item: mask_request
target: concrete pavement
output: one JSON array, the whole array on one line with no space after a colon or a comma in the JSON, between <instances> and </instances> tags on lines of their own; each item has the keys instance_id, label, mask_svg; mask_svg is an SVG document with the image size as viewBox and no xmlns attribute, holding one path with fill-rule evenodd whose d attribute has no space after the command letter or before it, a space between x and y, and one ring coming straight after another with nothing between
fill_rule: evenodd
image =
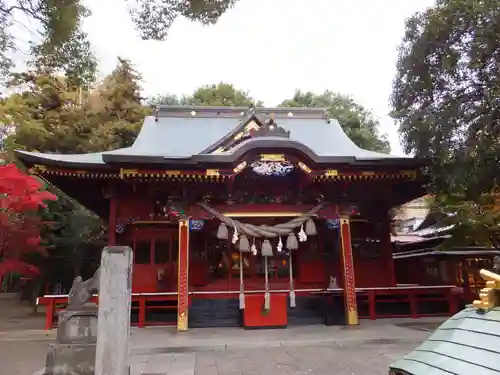
<instances>
[{"instance_id":1,"label":"concrete pavement","mask_svg":"<svg viewBox=\"0 0 500 375\"><path fill-rule=\"evenodd\" d=\"M327 374L386 374L388 363L412 350L429 335L431 330L444 319L388 319L375 321L362 321L360 326L349 328L337 326L328 327L321 325L296 327L274 330L248 330L230 328L210 329L195 329L180 333L171 327L132 328L131 333L131 375L210 375L255 374L272 375ZM47 344L54 340L55 331L32 330L18 331L0 331L0 361L3 372L30 375L36 372L42 373Z\"/></svg>"},{"instance_id":2,"label":"concrete pavement","mask_svg":"<svg viewBox=\"0 0 500 375\"><path fill-rule=\"evenodd\" d=\"M373 321L362 320L360 326L350 327L314 325L273 330L244 330L239 328L195 329L179 333L172 327L131 328L130 359L131 375L303 375L307 374L324 375L378 375L387 374L388 364L411 351L431 333L445 318L424 318L419 319L388 319ZM48 343L55 341L56 330L46 331L35 328L43 326L43 316L32 315L28 306L19 306L17 301L8 309L4 302L0 308L0 374L42 375Z\"/></svg>"}]
</instances>

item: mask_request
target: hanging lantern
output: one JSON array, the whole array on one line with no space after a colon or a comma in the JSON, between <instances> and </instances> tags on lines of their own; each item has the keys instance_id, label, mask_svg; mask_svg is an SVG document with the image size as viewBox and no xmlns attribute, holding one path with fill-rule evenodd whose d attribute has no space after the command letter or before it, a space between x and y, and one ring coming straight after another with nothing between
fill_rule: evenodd
<instances>
[{"instance_id":1,"label":"hanging lantern","mask_svg":"<svg viewBox=\"0 0 500 375\"><path fill-rule=\"evenodd\" d=\"M261 248L261 252L262 256L266 257L273 256L273 251L272 246L269 240L267 239L265 240L264 240Z\"/></svg>"},{"instance_id":2,"label":"hanging lantern","mask_svg":"<svg viewBox=\"0 0 500 375\"><path fill-rule=\"evenodd\" d=\"M249 252L250 250L250 245L247 237L243 235L242 235L239 240L239 251L242 252Z\"/></svg>"},{"instance_id":3,"label":"hanging lantern","mask_svg":"<svg viewBox=\"0 0 500 375\"><path fill-rule=\"evenodd\" d=\"M228 229L226 225L223 223L221 223L218 229L217 234L217 238L223 240L227 240L229 237Z\"/></svg>"},{"instance_id":4,"label":"hanging lantern","mask_svg":"<svg viewBox=\"0 0 500 375\"><path fill-rule=\"evenodd\" d=\"M294 233L292 232L288 235L286 243L286 247L289 251L298 249L298 242L296 237Z\"/></svg>"},{"instance_id":5,"label":"hanging lantern","mask_svg":"<svg viewBox=\"0 0 500 375\"><path fill-rule=\"evenodd\" d=\"M314 222L311 218L307 220L305 228L305 233L310 236L316 235L317 233L317 231L316 226Z\"/></svg>"}]
</instances>

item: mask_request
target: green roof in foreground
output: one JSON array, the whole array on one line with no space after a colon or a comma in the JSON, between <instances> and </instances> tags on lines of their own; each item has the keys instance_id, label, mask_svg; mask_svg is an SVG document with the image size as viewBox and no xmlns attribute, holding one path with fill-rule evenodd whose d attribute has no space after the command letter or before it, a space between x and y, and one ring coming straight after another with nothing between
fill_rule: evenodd
<instances>
[{"instance_id":1,"label":"green roof in foreground","mask_svg":"<svg viewBox=\"0 0 500 375\"><path fill-rule=\"evenodd\" d=\"M484 288L481 293L481 301L475 301L474 306L468 307L446 321L422 344L408 355L398 360L390 366L390 371L399 374L424 375L500 375L500 306L498 306L498 290L494 286L499 281L490 281L486 284L494 288ZM483 309L483 303L492 303L495 298L494 307ZM491 275L492 273L481 271L481 274L486 273Z\"/></svg>"}]
</instances>

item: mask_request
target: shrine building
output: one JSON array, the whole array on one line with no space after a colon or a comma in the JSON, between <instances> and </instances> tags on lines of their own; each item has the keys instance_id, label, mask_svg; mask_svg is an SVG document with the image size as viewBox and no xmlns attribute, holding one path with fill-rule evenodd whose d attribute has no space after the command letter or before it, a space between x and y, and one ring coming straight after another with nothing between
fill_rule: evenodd
<instances>
[{"instance_id":1,"label":"shrine building","mask_svg":"<svg viewBox=\"0 0 500 375\"><path fill-rule=\"evenodd\" d=\"M389 210L425 194L420 162L410 157L400 157L361 149L346 135L337 121L327 117L324 109L302 108L252 108L159 106L153 116L147 116L134 144L130 147L98 153L66 155L16 151L17 158L29 169L109 222L108 245L129 245L134 251L132 290L132 325L173 324L179 328L236 326L248 328L289 326L303 324L358 324L360 318L407 317L454 314L457 308L453 285L439 284L434 285L400 284L397 280L391 244ZM68 302L66 295L45 295L38 302L47 306L46 329L53 327L56 310Z\"/></svg>"}]
</instances>

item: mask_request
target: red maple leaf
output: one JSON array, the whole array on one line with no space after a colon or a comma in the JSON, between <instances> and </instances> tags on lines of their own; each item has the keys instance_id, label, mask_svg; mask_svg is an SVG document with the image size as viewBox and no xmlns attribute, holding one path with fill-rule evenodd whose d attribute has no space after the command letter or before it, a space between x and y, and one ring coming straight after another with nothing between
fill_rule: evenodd
<instances>
[{"instance_id":1,"label":"red maple leaf","mask_svg":"<svg viewBox=\"0 0 500 375\"><path fill-rule=\"evenodd\" d=\"M23 254L35 251L43 252L44 248L40 244L40 229L44 224L39 215L39 209L47 206L45 202L49 200L55 200L56 196L49 192L43 190L44 186L41 181L34 177L24 173L13 164L0 166L0 260L11 259L20 259Z\"/></svg>"}]
</instances>

